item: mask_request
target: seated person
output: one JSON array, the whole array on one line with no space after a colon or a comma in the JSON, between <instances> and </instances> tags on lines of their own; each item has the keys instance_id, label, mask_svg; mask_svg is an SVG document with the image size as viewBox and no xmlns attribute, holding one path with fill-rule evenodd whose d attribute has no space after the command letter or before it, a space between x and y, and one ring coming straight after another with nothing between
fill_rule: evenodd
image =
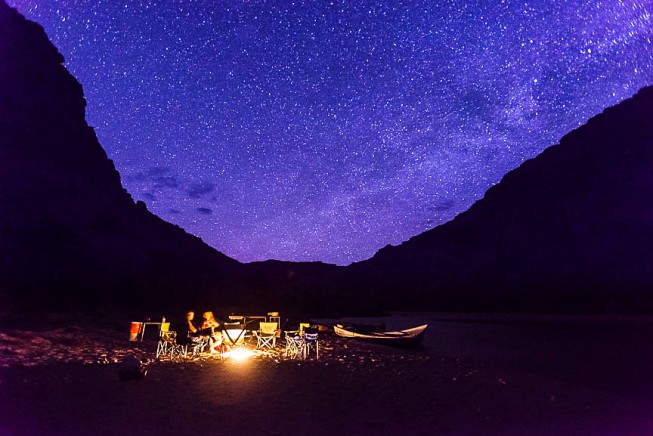
<instances>
[{"instance_id":1,"label":"seated person","mask_svg":"<svg viewBox=\"0 0 653 436\"><path fill-rule=\"evenodd\" d=\"M203 316L204 320L201 326L201 333L205 333L206 330L210 329L211 333L212 331L220 326L220 324L215 318L213 314L213 312L209 311L203 313Z\"/></svg>"},{"instance_id":2,"label":"seated person","mask_svg":"<svg viewBox=\"0 0 653 436\"><path fill-rule=\"evenodd\" d=\"M183 343L197 343L201 341L200 334L200 330L193 324L194 314L193 310L186 313L186 320L182 328L180 328L178 338L178 342Z\"/></svg>"},{"instance_id":3,"label":"seated person","mask_svg":"<svg viewBox=\"0 0 653 436\"><path fill-rule=\"evenodd\" d=\"M188 336L197 334L198 330L198 329L193 323L194 316L194 312L192 311L188 311L186 315L187 324L187 328L190 335Z\"/></svg>"},{"instance_id":4,"label":"seated person","mask_svg":"<svg viewBox=\"0 0 653 436\"><path fill-rule=\"evenodd\" d=\"M220 324L215 318L212 311L208 311L203 313L204 322L202 324L199 334L203 334L209 336L210 346L210 353L219 353L221 349L220 347L222 343L222 338L220 334L215 334L215 329L219 328Z\"/></svg>"}]
</instances>

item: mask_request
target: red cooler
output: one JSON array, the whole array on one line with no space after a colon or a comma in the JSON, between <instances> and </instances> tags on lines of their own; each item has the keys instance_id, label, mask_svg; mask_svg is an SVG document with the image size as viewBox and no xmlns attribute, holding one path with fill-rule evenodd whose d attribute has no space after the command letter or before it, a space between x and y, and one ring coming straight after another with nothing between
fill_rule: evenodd
<instances>
[{"instance_id":1,"label":"red cooler","mask_svg":"<svg viewBox=\"0 0 653 436\"><path fill-rule=\"evenodd\" d=\"M132 341L137 341L140 333L141 333L143 327L142 322L132 322L130 328L130 335L129 340Z\"/></svg>"}]
</instances>

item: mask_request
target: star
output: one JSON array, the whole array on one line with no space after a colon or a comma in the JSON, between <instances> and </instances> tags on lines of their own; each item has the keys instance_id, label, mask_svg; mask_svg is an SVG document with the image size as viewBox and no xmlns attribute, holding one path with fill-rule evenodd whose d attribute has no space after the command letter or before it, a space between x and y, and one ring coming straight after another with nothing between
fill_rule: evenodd
<instances>
[{"instance_id":1,"label":"star","mask_svg":"<svg viewBox=\"0 0 653 436\"><path fill-rule=\"evenodd\" d=\"M157 215L186 229L223 253L245 262L269 259L330 262L343 265L368 258L386 244L397 244L451 219L468 208L508 171L533 157L592 116L634 94L641 87L653 83L652 8L650 1L572 0L557 3L477 0L344 2L200 0L160 4L149 0L137 3L15 0L8 2L43 27L66 59L66 66L85 88L88 121L121 174L125 188Z\"/></svg>"}]
</instances>

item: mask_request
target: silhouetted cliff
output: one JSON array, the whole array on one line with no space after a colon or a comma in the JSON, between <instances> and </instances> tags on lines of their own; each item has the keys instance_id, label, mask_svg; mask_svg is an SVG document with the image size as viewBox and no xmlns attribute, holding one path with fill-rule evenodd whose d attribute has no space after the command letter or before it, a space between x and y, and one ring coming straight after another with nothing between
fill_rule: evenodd
<instances>
[{"instance_id":1,"label":"silhouetted cliff","mask_svg":"<svg viewBox=\"0 0 653 436\"><path fill-rule=\"evenodd\" d=\"M376 294L385 296L390 304L405 303L414 306L426 305L438 308L552 311L565 310L653 310L653 86L641 90L636 96L608 109L561 139L560 144L551 147L506 175L501 182L488 190L484 198L450 222L415 237L400 246L383 248L370 260L349 268L360 283L368 282Z\"/></svg>"},{"instance_id":2,"label":"silhouetted cliff","mask_svg":"<svg viewBox=\"0 0 653 436\"><path fill-rule=\"evenodd\" d=\"M645 88L633 98L605 111L508 175L469 210L449 222L396 247L385 247L374 258L345 268L317 263L263 262L243 265L211 248L197 238L149 213L143 203L135 203L121 186L120 177L85 120L85 103L81 86L62 66L63 59L38 24L29 22L0 0L0 307L5 299L42 307L96 307L106 305L129 307L231 307L275 310L352 311L382 307L467 310L653 310L653 170L653 88Z\"/></svg>"},{"instance_id":3,"label":"silhouetted cliff","mask_svg":"<svg viewBox=\"0 0 653 436\"><path fill-rule=\"evenodd\" d=\"M81 86L62 65L63 59L40 26L27 20L0 0L0 296L41 306L59 307L148 302L153 306L169 305L174 301L195 301L199 296L218 295L231 284L241 265L218 252L176 226L163 221L148 211L143 203L136 204L122 187L119 175L97 140L94 131L85 121L85 102Z\"/></svg>"}]
</instances>

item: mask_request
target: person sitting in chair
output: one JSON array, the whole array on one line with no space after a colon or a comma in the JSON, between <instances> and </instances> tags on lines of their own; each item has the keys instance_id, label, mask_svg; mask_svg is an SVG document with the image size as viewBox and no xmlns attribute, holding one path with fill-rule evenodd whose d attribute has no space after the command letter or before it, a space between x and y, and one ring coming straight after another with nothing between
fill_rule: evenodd
<instances>
[{"instance_id":1,"label":"person sitting in chair","mask_svg":"<svg viewBox=\"0 0 653 436\"><path fill-rule=\"evenodd\" d=\"M222 340L221 336L219 332L216 333L215 329L219 328L220 324L215 318L212 311L208 311L203 313L204 322L202 324L201 329L199 333L204 335L209 336L210 349L209 353L219 353L221 350Z\"/></svg>"},{"instance_id":2,"label":"person sitting in chair","mask_svg":"<svg viewBox=\"0 0 653 436\"><path fill-rule=\"evenodd\" d=\"M186 314L186 322L184 327L180 329L180 337L187 337L189 342L196 343L201 342L201 334L199 329L193 324L194 316L194 312L189 310Z\"/></svg>"},{"instance_id":3,"label":"person sitting in chair","mask_svg":"<svg viewBox=\"0 0 653 436\"><path fill-rule=\"evenodd\" d=\"M199 329L193 323L195 313L192 310L185 313L185 319L179 319L179 323L174 325L177 325L176 332L176 344L186 348L189 353L191 350L193 354L206 348L203 344L208 345L208 338L202 338L199 333Z\"/></svg>"},{"instance_id":4,"label":"person sitting in chair","mask_svg":"<svg viewBox=\"0 0 653 436\"><path fill-rule=\"evenodd\" d=\"M217 328L221 325L220 324L215 318L213 314L213 312L209 311L203 313L203 316L204 320L201 327L202 330L209 329L213 329Z\"/></svg>"},{"instance_id":5,"label":"person sitting in chair","mask_svg":"<svg viewBox=\"0 0 653 436\"><path fill-rule=\"evenodd\" d=\"M187 328L189 333L189 336L196 334L198 332L198 328L193 324L194 315L194 311L188 311L186 315L187 324Z\"/></svg>"}]
</instances>

